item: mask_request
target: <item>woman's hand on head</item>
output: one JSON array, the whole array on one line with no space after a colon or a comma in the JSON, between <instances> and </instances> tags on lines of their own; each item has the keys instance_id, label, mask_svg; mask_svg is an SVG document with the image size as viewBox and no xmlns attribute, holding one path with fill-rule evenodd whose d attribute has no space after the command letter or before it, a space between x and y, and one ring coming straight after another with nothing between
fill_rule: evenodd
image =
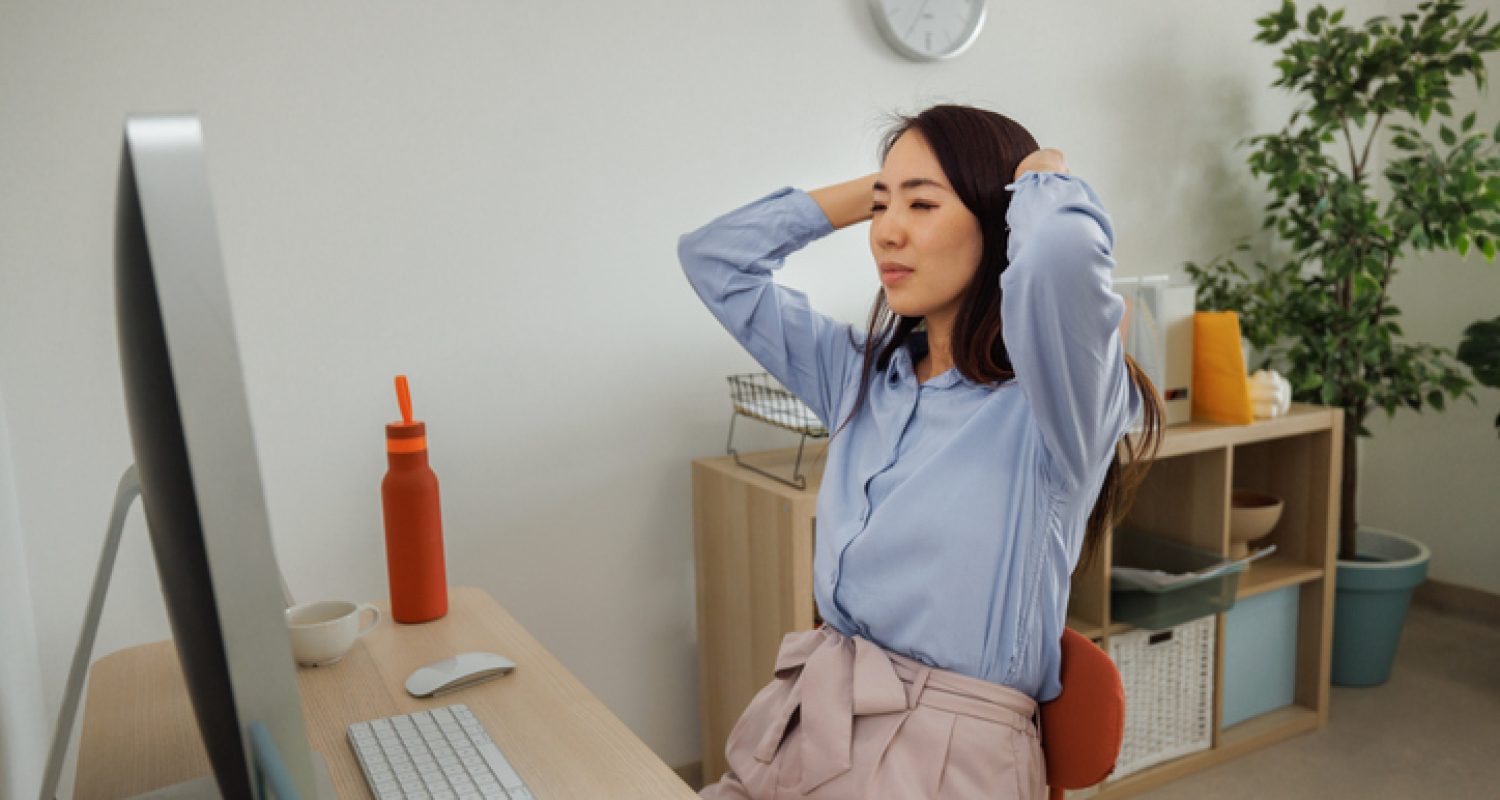
<instances>
[{"instance_id":1,"label":"woman's hand on head","mask_svg":"<svg viewBox=\"0 0 1500 800\"><path fill-rule=\"evenodd\" d=\"M1014 176L1017 181L1027 171L1069 173L1063 152L1055 148L1042 148L1026 156L1018 166Z\"/></svg>"},{"instance_id":2,"label":"woman's hand on head","mask_svg":"<svg viewBox=\"0 0 1500 800\"><path fill-rule=\"evenodd\" d=\"M874 182L878 179L879 173L873 173L856 179L810 191L809 195L816 201L828 218L833 229L840 229L870 219L872 204L871 199Z\"/></svg>"}]
</instances>

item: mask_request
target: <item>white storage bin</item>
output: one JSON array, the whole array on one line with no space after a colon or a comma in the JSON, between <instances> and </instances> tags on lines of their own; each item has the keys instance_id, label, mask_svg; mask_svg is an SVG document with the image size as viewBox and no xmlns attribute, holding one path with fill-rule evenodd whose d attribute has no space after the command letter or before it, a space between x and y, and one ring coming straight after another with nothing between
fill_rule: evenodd
<instances>
[{"instance_id":1,"label":"white storage bin","mask_svg":"<svg viewBox=\"0 0 1500 800\"><path fill-rule=\"evenodd\" d=\"M1169 760L1207 749L1211 746L1216 615L1209 615L1163 631L1137 630L1109 637L1110 654L1120 671L1126 699L1126 720L1122 747L1112 779L1116 779Z\"/></svg>"}]
</instances>

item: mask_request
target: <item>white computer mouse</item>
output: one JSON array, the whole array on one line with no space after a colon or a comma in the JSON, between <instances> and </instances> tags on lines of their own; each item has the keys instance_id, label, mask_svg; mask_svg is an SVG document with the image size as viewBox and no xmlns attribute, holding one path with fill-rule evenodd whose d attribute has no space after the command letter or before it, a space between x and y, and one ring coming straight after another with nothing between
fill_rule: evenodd
<instances>
[{"instance_id":1,"label":"white computer mouse","mask_svg":"<svg viewBox=\"0 0 1500 800\"><path fill-rule=\"evenodd\" d=\"M405 683L406 690L415 697L427 697L457 690L511 672L516 664L503 656L484 652L460 653L459 655L416 669Z\"/></svg>"}]
</instances>

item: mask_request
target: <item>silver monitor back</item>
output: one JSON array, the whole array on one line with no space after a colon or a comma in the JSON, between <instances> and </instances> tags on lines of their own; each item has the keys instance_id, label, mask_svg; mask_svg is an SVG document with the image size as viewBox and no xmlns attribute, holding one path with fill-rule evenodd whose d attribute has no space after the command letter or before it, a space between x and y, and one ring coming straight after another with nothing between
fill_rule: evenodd
<instances>
[{"instance_id":1,"label":"silver monitor back","mask_svg":"<svg viewBox=\"0 0 1500 800\"><path fill-rule=\"evenodd\" d=\"M150 536L173 633L199 727L223 797L264 797L248 730L253 722L263 724L297 793L310 798L319 794L284 617L283 589L271 536L208 182L201 125L193 115L128 118L119 185L116 243L116 297L122 369L133 445Z\"/></svg>"}]
</instances>

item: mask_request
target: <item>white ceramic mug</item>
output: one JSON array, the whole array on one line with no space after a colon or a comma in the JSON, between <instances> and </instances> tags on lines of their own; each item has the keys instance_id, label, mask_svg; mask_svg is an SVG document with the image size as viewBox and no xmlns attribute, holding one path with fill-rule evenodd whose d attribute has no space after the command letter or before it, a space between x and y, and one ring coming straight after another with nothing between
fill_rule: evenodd
<instances>
[{"instance_id":1,"label":"white ceramic mug","mask_svg":"<svg viewBox=\"0 0 1500 800\"><path fill-rule=\"evenodd\" d=\"M366 603L357 604L349 601L321 601L300 604L284 611L293 653L296 662L305 666L323 666L336 663L351 649L357 639L374 629L381 619L381 612L376 606ZM359 619L366 610L374 616L367 626L360 627Z\"/></svg>"}]
</instances>

